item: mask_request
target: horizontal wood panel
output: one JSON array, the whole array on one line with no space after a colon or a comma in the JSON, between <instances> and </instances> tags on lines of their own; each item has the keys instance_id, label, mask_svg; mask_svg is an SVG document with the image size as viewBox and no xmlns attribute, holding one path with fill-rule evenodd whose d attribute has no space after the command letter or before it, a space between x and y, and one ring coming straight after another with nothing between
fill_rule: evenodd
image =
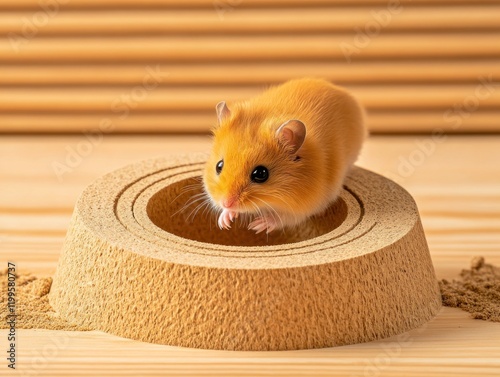
<instances>
[{"instance_id":1,"label":"horizontal wood panel","mask_svg":"<svg viewBox=\"0 0 500 377\"><path fill-rule=\"evenodd\" d=\"M491 75L493 81L500 82L500 58L490 60L454 61L411 61L354 62L347 64L340 62L314 62L304 63L270 62L253 64L244 62L231 64L227 63L215 64L191 63L179 64L173 63L149 65L153 70L166 71L169 75L164 79L170 84L191 86L222 85L277 84L293 78L307 76L323 77L337 84L397 84L472 83L479 84L479 78ZM27 65L12 64L0 66L0 86L48 86L63 85L94 86L117 85L126 86L141 85L148 72L148 65L138 64L104 65L62 64L54 65Z\"/></svg>"},{"instance_id":2,"label":"horizontal wood panel","mask_svg":"<svg viewBox=\"0 0 500 377\"><path fill-rule=\"evenodd\" d=\"M209 111L196 113L188 112L179 114L165 112L161 113L133 112L122 120L117 114L109 113L82 113L77 115L73 114L50 113L20 114L0 114L0 123L4 132L15 133L66 133L70 132L79 133L92 132L100 129L103 121L109 119L111 123L110 129L105 129L104 133L153 133L157 132L206 133L214 124L216 119L214 109ZM499 127L498 111L478 111L467 113L461 117L459 112L446 116L444 112L434 111L406 111L402 112L390 111L373 111L368 114L367 123L371 132L380 133L411 133L416 132L423 133L442 130L447 133L460 132L468 133L489 132L496 132Z\"/></svg>"},{"instance_id":3,"label":"horizontal wood panel","mask_svg":"<svg viewBox=\"0 0 500 377\"><path fill-rule=\"evenodd\" d=\"M465 34L439 34L424 38L420 35L382 35L373 39L364 47L356 44L355 37L335 35L296 36L280 35L270 38L266 36L223 36L141 37L93 38L89 37L61 38L47 38L0 40L0 63L18 62L27 63L43 62L47 63L64 62L104 63L151 62L210 61L214 62L231 61L286 61L290 59L301 61L320 60L337 60L346 61L346 55L352 60L415 59L500 58L500 45L497 32L479 35Z\"/></svg>"},{"instance_id":4,"label":"horizontal wood panel","mask_svg":"<svg viewBox=\"0 0 500 377\"><path fill-rule=\"evenodd\" d=\"M388 0L289 0L285 1L281 0L221 0L217 3L212 0L144 0L140 1L134 0L55 0L50 4L56 4L67 9L85 9L134 8L203 8L214 9L214 6L222 6L243 8L266 7L277 7L281 8L296 7L333 6L357 5L366 6L387 6ZM448 5L465 4L469 5L490 4L496 2L491 0L399 0L397 3L404 5ZM14 2L0 2L0 9L14 9L35 10L40 9L41 5L39 0L17 0Z\"/></svg>"},{"instance_id":5,"label":"horizontal wood panel","mask_svg":"<svg viewBox=\"0 0 500 377\"><path fill-rule=\"evenodd\" d=\"M253 86L193 88L170 86L166 83L156 88L148 90L143 87L121 88L104 87L97 91L91 88L36 88L28 90L21 88L10 88L0 93L0 112L26 111L61 111L65 112L76 111L108 111L120 116L139 111L211 111L217 102L225 99L229 103L246 99L259 93L266 87L262 86ZM429 87L425 86L387 86L382 87L366 86L349 86L350 91L370 110L407 109L439 109L445 111L458 106L470 106L471 110L497 109L500 99L500 91L494 88L481 88L477 95L477 85L442 85Z\"/></svg>"},{"instance_id":6,"label":"horizontal wood panel","mask_svg":"<svg viewBox=\"0 0 500 377\"><path fill-rule=\"evenodd\" d=\"M35 15L31 21L25 12L7 12L0 14L0 35L7 35L11 33L21 34L29 31L28 26L43 25L37 29L37 38L46 35L58 35L62 36L75 35L133 35L167 33L201 33L206 34L229 33L243 33L264 34L286 33L351 32L358 26L369 25L375 33L377 28L385 33L396 31L469 31L500 30L499 18L500 6L484 7L411 7L399 10L393 13L383 7L374 9L369 12L359 12L352 8L305 8L298 11L294 9L248 9L227 13L222 20L214 9L198 10L111 10L98 12L92 11L62 11L44 24L37 20Z\"/></svg>"}]
</instances>

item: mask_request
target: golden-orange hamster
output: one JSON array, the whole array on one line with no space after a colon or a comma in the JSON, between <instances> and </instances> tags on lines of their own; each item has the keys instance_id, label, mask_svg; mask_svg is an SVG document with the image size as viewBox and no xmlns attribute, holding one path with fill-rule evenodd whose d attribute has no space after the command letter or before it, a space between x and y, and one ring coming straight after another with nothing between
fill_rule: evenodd
<instances>
[{"instance_id":1,"label":"golden-orange hamster","mask_svg":"<svg viewBox=\"0 0 500 377\"><path fill-rule=\"evenodd\" d=\"M325 210L338 196L347 173L357 158L366 134L364 123L364 110L356 99L344 89L322 79L304 78L291 80L279 86L273 86L254 98L227 106L224 101L216 105L218 124L213 131L214 137L212 149L204 171L203 186L214 208L219 211L218 224L221 229L230 227L231 222L242 213L253 218L248 227L258 233L264 231L268 233L274 230L298 225L311 216Z\"/></svg>"}]
</instances>

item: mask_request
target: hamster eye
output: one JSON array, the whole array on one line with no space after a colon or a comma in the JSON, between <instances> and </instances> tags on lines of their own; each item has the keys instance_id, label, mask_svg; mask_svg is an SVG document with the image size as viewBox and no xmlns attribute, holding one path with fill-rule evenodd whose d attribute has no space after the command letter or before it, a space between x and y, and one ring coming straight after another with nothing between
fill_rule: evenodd
<instances>
[{"instance_id":1,"label":"hamster eye","mask_svg":"<svg viewBox=\"0 0 500 377\"><path fill-rule=\"evenodd\" d=\"M268 180L269 174L268 170L266 167L262 166L257 166L253 171L251 174L251 180L256 183L263 183Z\"/></svg>"},{"instance_id":2,"label":"hamster eye","mask_svg":"<svg viewBox=\"0 0 500 377\"><path fill-rule=\"evenodd\" d=\"M222 160L220 160L216 165L216 172L218 176L220 174L222 170L224 165L224 161Z\"/></svg>"}]
</instances>

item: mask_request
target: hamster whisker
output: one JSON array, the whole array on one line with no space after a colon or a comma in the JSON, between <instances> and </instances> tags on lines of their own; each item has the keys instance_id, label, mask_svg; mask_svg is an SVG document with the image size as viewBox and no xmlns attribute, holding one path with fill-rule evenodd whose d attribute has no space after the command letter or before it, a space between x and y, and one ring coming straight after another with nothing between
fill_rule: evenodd
<instances>
[{"instance_id":1,"label":"hamster whisker","mask_svg":"<svg viewBox=\"0 0 500 377\"><path fill-rule=\"evenodd\" d=\"M277 216L281 224L281 230L282 234L285 234L285 227L281 217L277 211L270 205L267 203L263 201L268 207L272 209ZM276 218L272 214L274 221L276 221Z\"/></svg>"},{"instance_id":2,"label":"hamster whisker","mask_svg":"<svg viewBox=\"0 0 500 377\"><path fill-rule=\"evenodd\" d=\"M207 193L207 197L206 202L207 204L205 208L202 213L202 216L206 216L209 220L211 218L211 214L215 214L215 224L217 227L218 214L219 210L213 203L210 199L210 198ZM212 222L208 221L210 228L211 231L212 229Z\"/></svg>"},{"instance_id":3,"label":"hamster whisker","mask_svg":"<svg viewBox=\"0 0 500 377\"><path fill-rule=\"evenodd\" d=\"M201 214L201 216L207 216L210 215L206 212L208 211L213 211L214 209L214 207L210 204L212 204L209 197L207 195L207 198L205 200L205 204L206 204L204 209Z\"/></svg>"},{"instance_id":4,"label":"hamster whisker","mask_svg":"<svg viewBox=\"0 0 500 377\"><path fill-rule=\"evenodd\" d=\"M270 196L277 199L286 205L291 211L291 213L294 213L294 209L292 207L282 196L274 194L268 193L265 194L268 196Z\"/></svg>"},{"instance_id":5,"label":"hamster whisker","mask_svg":"<svg viewBox=\"0 0 500 377\"><path fill-rule=\"evenodd\" d=\"M188 191L192 191L198 189L203 189L203 186L201 182L199 183L193 184L185 186L181 189L179 194L171 201L171 203L175 203L176 200L182 195L188 192Z\"/></svg>"},{"instance_id":6,"label":"hamster whisker","mask_svg":"<svg viewBox=\"0 0 500 377\"><path fill-rule=\"evenodd\" d=\"M200 209L207 205L207 199L205 198L201 203L196 206L194 210L193 209L187 218L187 220L188 222L194 220L194 219L199 211L200 211ZM190 220L190 219L192 215L192 220Z\"/></svg>"},{"instance_id":7,"label":"hamster whisker","mask_svg":"<svg viewBox=\"0 0 500 377\"><path fill-rule=\"evenodd\" d=\"M201 181L200 182L187 185L181 188L180 192L192 191L194 189L199 188L203 188L203 185Z\"/></svg>"},{"instance_id":8,"label":"hamster whisker","mask_svg":"<svg viewBox=\"0 0 500 377\"><path fill-rule=\"evenodd\" d=\"M278 218L281 224L281 228L283 231L284 227L284 224L279 214L278 213L270 204L263 200L259 198L254 198L261 201L262 202L271 209L274 213L273 215L272 211L271 214L273 217L274 221L276 221L276 219L274 215L275 214Z\"/></svg>"},{"instance_id":9,"label":"hamster whisker","mask_svg":"<svg viewBox=\"0 0 500 377\"><path fill-rule=\"evenodd\" d=\"M198 194L197 194L188 199L187 201L181 208L171 215L171 217L172 217L180 212L182 212L192 205L200 200L202 200L205 195L205 193L200 193Z\"/></svg>"},{"instance_id":10,"label":"hamster whisker","mask_svg":"<svg viewBox=\"0 0 500 377\"><path fill-rule=\"evenodd\" d=\"M215 224L217 227L218 218L222 210L215 206L207 194L203 201L194 208L191 212L187 218L187 221L193 221L196 216L201 212L200 216L210 219L212 214L216 215L215 216ZM208 221L211 230L212 228L212 222Z\"/></svg>"},{"instance_id":11,"label":"hamster whisker","mask_svg":"<svg viewBox=\"0 0 500 377\"><path fill-rule=\"evenodd\" d=\"M263 217L263 215L260 208L258 206L255 202L250 199L248 199L249 201L252 205L256 211L258 216Z\"/></svg>"},{"instance_id":12,"label":"hamster whisker","mask_svg":"<svg viewBox=\"0 0 500 377\"><path fill-rule=\"evenodd\" d=\"M282 196L268 193L266 195L273 197L277 199L286 205L290 210L290 215L293 216L294 219L297 220L296 212L295 211L292 207Z\"/></svg>"},{"instance_id":13,"label":"hamster whisker","mask_svg":"<svg viewBox=\"0 0 500 377\"><path fill-rule=\"evenodd\" d=\"M202 206L204 202L202 201L201 203L197 204L193 210L191 210L191 211L186 218L187 223L188 222L190 222L193 220L190 220L192 215L193 215L194 212ZM194 217L193 218L194 220Z\"/></svg>"},{"instance_id":14,"label":"hamster whisker","mask_svg":"<svg viewBox=\"0 0 500 377\"><path fill-rule=\"evenodd\" d=\"M195 207L191 212L187 218L187 221L190 221L191 216L193 220L201 209L204 208L202 215L204 214L207 208L210 209L211 205L211 201L209 195L204 191L200 193L194 196L198 198L193 202L193 204L200 200L202 200L202 202Z\"/></svg>"},{"instance_id":15,"label":"hamster whisker","mask_svg":"<svg viewBox=\"0 0 500 377\"><path fill-rule=\"evenodd\" d=\"M199 193L197 194L192 196L188 198L188 199L185 204L185 206L193 203L195 202L190 202L194 199L199 198L205 195L204 193ZM171 205L173 202L172 200Z\"/></svg>"},{"instance_id":16,"label":"hamster whisker","mask_svg":"<svg viewBox=\"0 0 500 377\"><path fill-rule=\"evenodd\" d=\"M215 215L215 222L217 228L218 226L218 219L222 213L223 211L223 210L221 207L219 210L218 208L216 212L215 213L216 217Z\"/></svg>"},{"instance_id":17,"label":"hamster whisker","mask_svg":"<svg viewBox=\"0 0 500 377\"><path fill-rule=\"evenodd\" d=\"M256 203L250 199L248 199L249 201L252 205L257 211L258 215L262 218L263 218L266 224L266 228L268 228L268 222L262 211ZM268 243L269 239L269 233L266 232L266 240Z\"/></svg>"}]
</instances>

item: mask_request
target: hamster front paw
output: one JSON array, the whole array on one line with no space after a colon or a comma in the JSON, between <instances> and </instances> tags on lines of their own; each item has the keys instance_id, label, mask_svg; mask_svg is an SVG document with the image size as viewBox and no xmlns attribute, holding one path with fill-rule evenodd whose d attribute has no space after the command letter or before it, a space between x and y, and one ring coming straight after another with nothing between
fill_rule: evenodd
<instances>
[{"instance_id":1,"label":"hamster front paw","mask_svg":"<svg viewBox=\"0 0 500 377\"><path fill-rule=\"evenodd\" d=\"M227 209L224 209L220 215L218 219L218 225L220 229L227 229L231 228L231 223L234 219L238 217L238 213Z\"/></svg>"},{"instance_id":2,"label":"hamster front paw","mask_svg":"<svg viewBox=\"0 0 500 377\"><path fill-rule=\"evenodd\" d=\"M265 230L267 234L268 234L277 228L277 224L275 219L273 217L269 216L261 216L256 218L249 224L248 229L256 231L256 235L264 231Z\"/></svg>"}]
</instances>

